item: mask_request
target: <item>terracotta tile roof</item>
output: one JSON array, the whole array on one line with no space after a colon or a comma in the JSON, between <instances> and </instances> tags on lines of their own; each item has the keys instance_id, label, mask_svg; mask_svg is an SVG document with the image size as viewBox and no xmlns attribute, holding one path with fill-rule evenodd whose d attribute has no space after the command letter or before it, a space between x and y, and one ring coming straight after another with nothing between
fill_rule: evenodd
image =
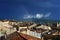
<instances>
[{"instance_id":1,"label":"terracotta tile roof","mask_svg":"<svg viewBox=\"0 0 60 40\"><path fill-rule=\"evenodd\" d=\"M25 34L19 33L20 35L28 40L40 40L42 39L38 38L31 36Z\"/></svg>"}]
</instances>

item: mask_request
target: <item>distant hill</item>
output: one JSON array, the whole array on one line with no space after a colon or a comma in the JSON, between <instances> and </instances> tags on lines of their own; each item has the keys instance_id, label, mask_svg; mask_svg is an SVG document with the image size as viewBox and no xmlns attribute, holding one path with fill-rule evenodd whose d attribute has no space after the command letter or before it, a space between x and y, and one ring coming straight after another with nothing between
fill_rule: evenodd
<instances>
[{"instance_id":1,"label":"distant hill","mask_svg":"<svg viewBox=\"0 0 60 40\"><path fill-rule=\"evenodd\" d=\"M46 19L42 19L33 18L29 19L25 19L13 20L13 19L9 21L15 21L20 22L18 21L26 22L30 22L41 23L48 23L46 22L53 23L60 22L59 20L54 20ZM1 19L0 19L0 21L5 21Z\"/></svg>"},{"instance_id":2,"label":"distant hill","mask_svg":"<svg viewBox=\"0 0 60 40\"><path fill-rule=\"evenodd\" d=\"M55 20L43 19L38 19L34 18L32 19L22 19L22 21L28 22L33 21L31 22L42 23L48 23L46 22L53 23L60 22L59 20Z\"/></svg>"}]
</instances>

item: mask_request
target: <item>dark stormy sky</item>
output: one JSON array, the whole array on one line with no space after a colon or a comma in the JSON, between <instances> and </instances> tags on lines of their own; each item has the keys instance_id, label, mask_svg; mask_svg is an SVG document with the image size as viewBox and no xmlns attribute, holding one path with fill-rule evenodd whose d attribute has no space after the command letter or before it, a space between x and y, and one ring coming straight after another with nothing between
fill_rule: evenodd
<instances>
[{"instance_id":1,"label":"dark stormy sky","mask_svg":"<svg viewBox=\"0 0 60 40\"><path fill-rule=\"evenodd\" d=\"M0 18L7 19L13 19L11 18L18 19L22 19L35 18L42 19L40 18L45 19L49 19L56 20L60 20L60 0L0 0Z\"/></svg>"}]
</instances>

